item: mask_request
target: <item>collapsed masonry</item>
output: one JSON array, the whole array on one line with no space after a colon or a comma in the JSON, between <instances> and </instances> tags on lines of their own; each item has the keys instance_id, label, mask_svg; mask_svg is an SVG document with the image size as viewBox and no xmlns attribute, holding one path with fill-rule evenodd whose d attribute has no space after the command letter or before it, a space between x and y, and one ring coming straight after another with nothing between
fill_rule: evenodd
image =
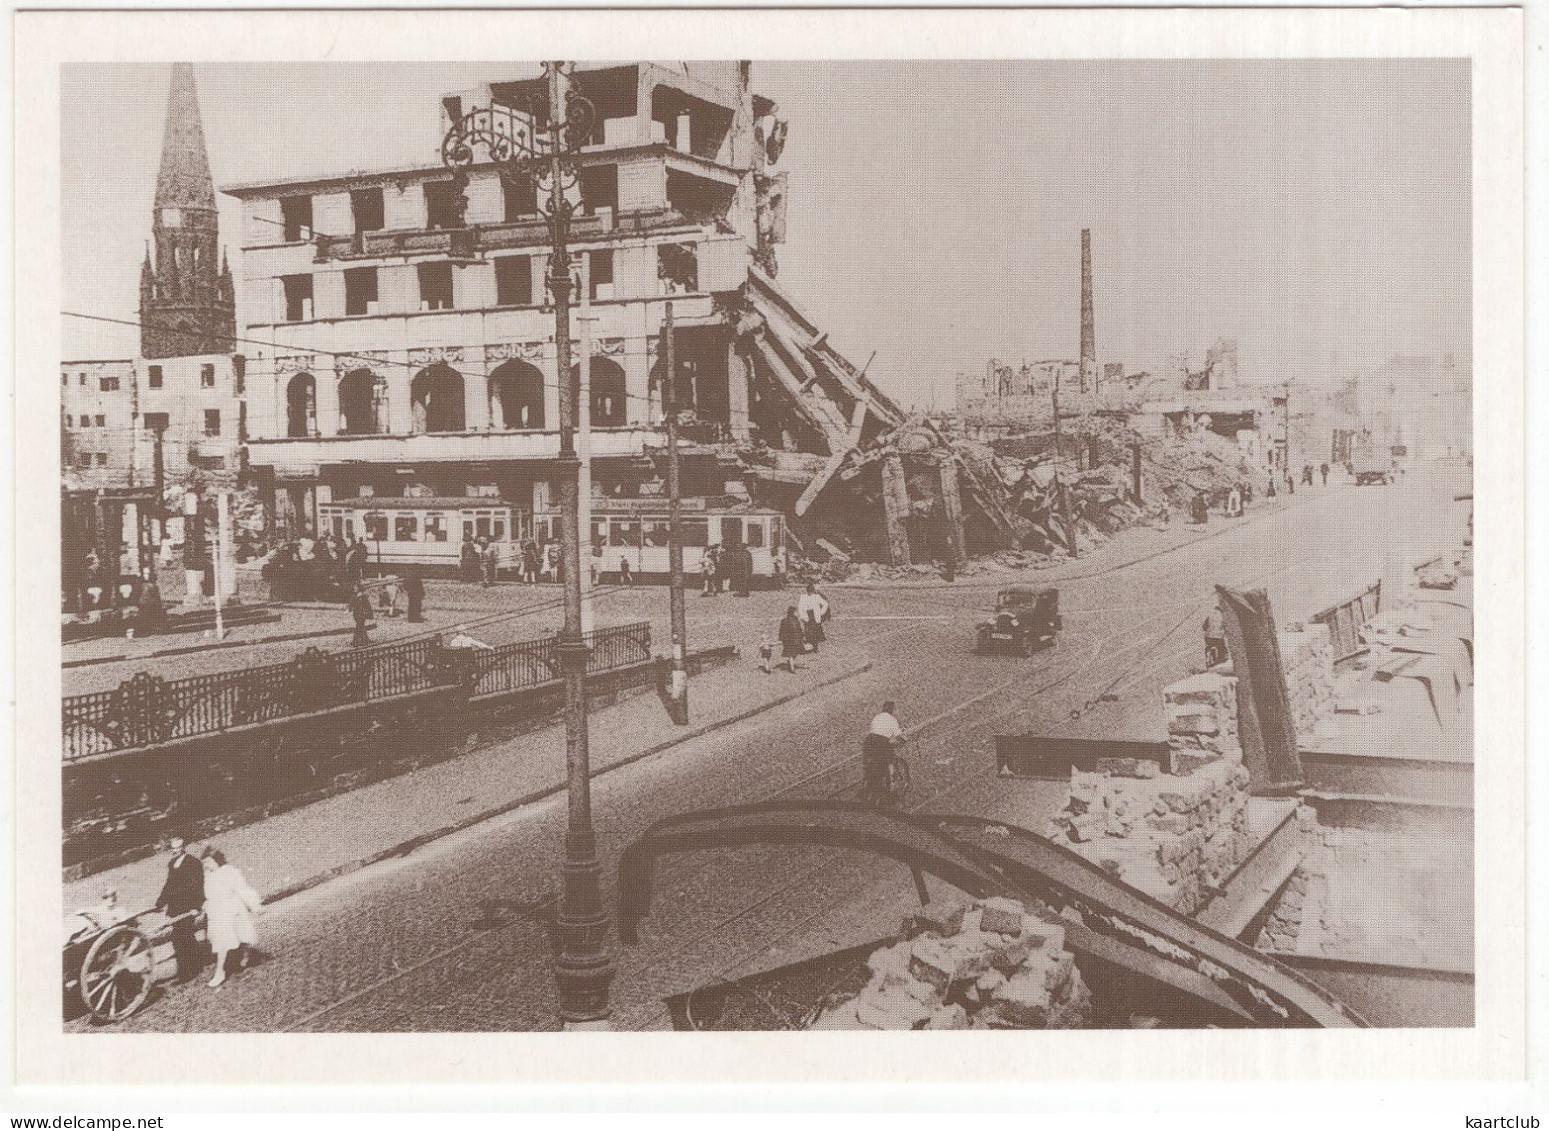
<instances>
[{"instance_id":1,"label":"collapsed masonry","mask_svg":"<svg viewBox=\"0 0 1549 1131\"><path fill-rule=\"evenodd\" d=\"M998 554L1004 567L1035 567L1094 547L1119 530L1185 505L1199 492L1219 503L1233 486L1251 481L1251 470L1236 443L1206 431L1160 437L1133 432L1122 413L1106 414L1081 404L1061 411L1062 433L1032 433L985 445L948 432L928 417L908 415L830 344L824 331L785 294L768 274L751 267L737 323L739 354L748 368L753 438L735 448L746 485L758 503L785 510L798 552L810 560L837 564L841 572L852 559L908 569L943 560L962 568L971 559ZM1141 498L1136 497L1136 458L1140 459Z\"/></svg>"}]
</instances>

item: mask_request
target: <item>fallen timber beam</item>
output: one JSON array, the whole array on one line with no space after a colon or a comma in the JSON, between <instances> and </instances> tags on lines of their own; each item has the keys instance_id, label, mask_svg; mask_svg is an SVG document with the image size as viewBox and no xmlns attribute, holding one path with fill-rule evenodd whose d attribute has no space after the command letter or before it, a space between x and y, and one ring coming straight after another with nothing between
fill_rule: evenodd
<instances>
[{"instance_id":1,"label":"fallen timber beam","mask_svg":"<svg viewBox=\"0 0 1549 1131\"><path fill-rule=\"evenodd\" d=\"M789 406L800 418L826 438L832 435L833 430L829 422L818 415L809 401L801 392L800 383L764 335L760 334L754 338L757 359L775 379L777 384L786 392Z\"/></svg>"}]
</instances>

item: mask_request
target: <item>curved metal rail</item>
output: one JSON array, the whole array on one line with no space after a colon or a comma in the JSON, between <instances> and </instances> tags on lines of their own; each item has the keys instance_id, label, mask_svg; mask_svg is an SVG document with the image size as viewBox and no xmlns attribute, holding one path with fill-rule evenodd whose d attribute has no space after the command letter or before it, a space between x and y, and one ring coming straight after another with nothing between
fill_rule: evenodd
<instances>
[{"instance_id":1,"label":"curved metal rail","mask_svg":"<svg viewBox=\"0 0 1549 1131\"><path fill-rule=\"evenodd\" d=\"M1260 1024L1296 1027L1360 1027L1366 1022L1320 987L1262 953L1215 932L1115 880L1081 856L1027 830L979 817L900 813L853 802L831 801L775 801L682 814L656 823L624 851L619 862L619 932L624 942L636 942L638 923L649 911L654 860L665 853L762 844L825 846L873 851L938 876L976 898L1002 895L1035 900L1079 913L1078 929L1067 933L1069 944L1167 983Z\"/></svg>"}]
</instances>

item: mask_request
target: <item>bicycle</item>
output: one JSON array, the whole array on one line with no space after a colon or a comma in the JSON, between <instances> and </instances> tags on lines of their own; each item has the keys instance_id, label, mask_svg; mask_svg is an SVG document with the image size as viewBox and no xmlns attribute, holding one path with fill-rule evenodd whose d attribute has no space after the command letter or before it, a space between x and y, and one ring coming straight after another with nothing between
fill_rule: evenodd
<instances>
[{"instance_id":1,"label":"bicycle","mask_svg":"<svg viewBox=\"0 0 1549 1131\"><path fill-rule=\"evenodd\" d=\"M883 808L904 808L912 785L909 761L894 748L887 753L887 776L885 785L879 787L868 780L861 787L860 797L862 801Z\"/></svg>"}]
</instances>

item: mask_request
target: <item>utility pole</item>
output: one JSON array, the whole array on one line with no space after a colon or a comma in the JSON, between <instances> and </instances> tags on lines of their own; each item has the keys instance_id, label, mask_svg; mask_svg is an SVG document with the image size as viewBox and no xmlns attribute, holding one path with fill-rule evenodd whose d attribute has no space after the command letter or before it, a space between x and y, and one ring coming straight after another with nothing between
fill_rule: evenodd
<instances>
[{"instance_id":1,"label":"utility pole","mask_svg":"<svg viewBox=\"0 0 1549 1131\"><path fill-rule=\"evenodd\" d=\"M452 124L441 144L442 162L463 178L476 159L475 146L482 146L504 180L533 189L548 222L550 241L548 284L554 302L556 373L559 384L559 442L555 470L560 489L564 624L557 643L564 684L568 814L562 881L562 898L554 933L557 946L555 969L562 1023L568 1029L607 1029L613 966L608 951L609 918L603 902L590 800L590 765L586 686L588 648L582 628L582 547L579 488L581 462L576 451L578 376L571 365L571 265L567 232L575 207L568 192L579 191L579 157L595 122L595 107L569 85L566 63L545 61L546 91L521 107L499 104L473 109Z\"/></svg>"},{"instance_id":2,"label":"utility pole","mask_svg":"<svg viewBox=\"0 0 1549 1131\"><path fill-rule=\"evenodd\" d=\"M676 387L676 368L673 302L665 303L665 318L663 330L663 402L665 407L667 442L667 486L669 498L669 519L670 621L672 641L672 666L669 696L674 708L674 721L680 725L688 724L688 675L686 667L686 615L684 585L681 494L678 441L678 409Z\"/></svg>"},{"instance_id":3,"label":"utility pole","mask_svg":"<svg viewBox=\"0 0 1549 1131\"><path fill-rule=\"evenodd\" d=\"M230 517L228 491L222 490L217 493L217 515L216 540L213 570L213 593L215 608L215 636L217 641L224 639L223 605L223 593L226 577L226 566L230 537Z\"/></svg>"},{"instance_id":4,"label":"utility pole","mask_svg":"<svg viewBox=\"0 0 1549 1131\"><path fill-rule=\"evenodd\" d=\"M1142 491L1142 446L1138 441L1130 444L1131 452L1132 493L1135 505L1141 505L1143 500Z\"/></svg>"},{"instance_id":5,"label":"utility pole","mask_svg":"<svg viewBox=\"0 0 1549 1131\"><path fill-rule=\"evenodd\" d=\"M578 450L580 463L578 473L578 525L586 559L581 574L582 597L581 610L581 623L583 634L593 631L592 570L594 550L592 539L591 382L590 375L592 344L591 330L593 318L590 305L590 254L582 251L580 275L580 311L577 318L580 324L581 357L579 363L579 385L577 390Z\"/></svg>"}]
</instances>

